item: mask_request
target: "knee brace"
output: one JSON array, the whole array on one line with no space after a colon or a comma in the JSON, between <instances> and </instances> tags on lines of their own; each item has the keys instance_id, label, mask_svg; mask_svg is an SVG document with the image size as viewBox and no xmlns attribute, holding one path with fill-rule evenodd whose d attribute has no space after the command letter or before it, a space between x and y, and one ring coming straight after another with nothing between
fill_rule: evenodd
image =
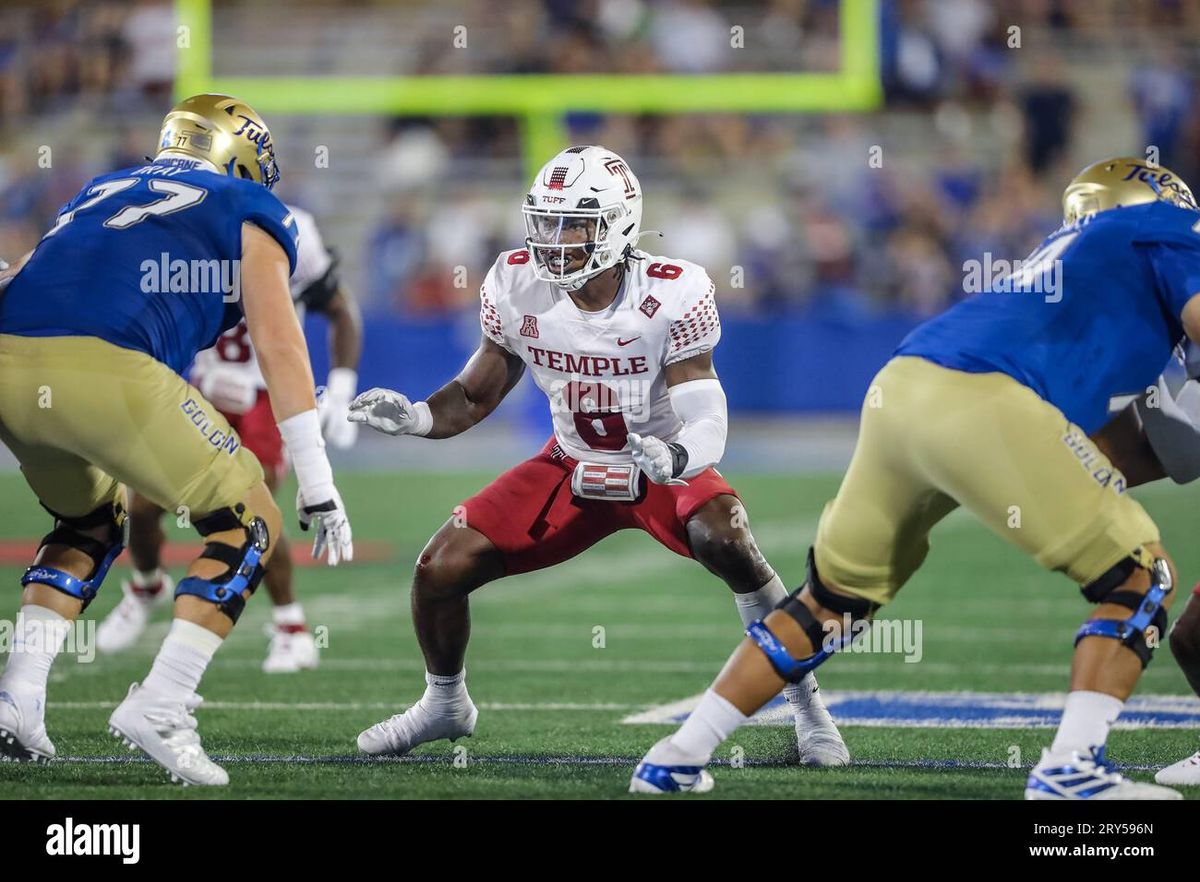
<instances>
[{"instance_id":1,"label":"knee brace","mask_svg":"<svg viewBox=\"0 0 1200 882\"><path fill-rule=\"evenodd\" d=\"M762 620L752 623L746 630L747 635L765 655L778 675L786 681L796 683L853 639L849 628L844 628L841 638L828 640L824 627L800 600L798 596L805 586L801 586L775 608L790 615L802 628L814 648L814 654L804 659L795 659ZM806 583L821 606L849 619L850 623L869 618L880 606L867 600L833 592L821 582L815 563L814 551L810 547L807 565L808 576Z\"/></svg>"},{"instance_id":2,"label":"knee brace","mask_svg":"<svg viewBox=\"0 0 1200 882\"><path fill-rule=\"evenodd\" d=\"M1098 579L1082 589L1084 596L1092 603L1115 603L1130 609L1132 614L1124 620L1110 619L1095 619L1085 622L1076 635L1075 644L1086 637L1093 636L1106 637L1120 641L1138 656L1144 669L1148 664L1159 639L1166 633L1167 612L1161 603L1174 588L1169 567L1163 558L1154 558L1147 567L1141 557L1149 557L1142 551L1139 557L1129 557L1119 563ZM1145 594L1127 590L1117 590L1139 566L1148 569L1151 575L1151 586ZM1154 628L1152 639L1147 639L1147 633Z\"/></svg>"},{"instance_id":3,"label":"knee brace","mask_svg":"<svg viewBox=\"0 0 1200 882\"><path fill-rule=\"evenodd\" d=\"M200 557L220 561L228 568L225 573L212 580L189 575L176 585L175 596L189 595L199 597L214 604L236 624L245 606L244 591L254 592L262 578L265 569L261 561L270 544L266 523L259 517L255 516L243 522L244 506L240 505L235 509L224 509L195 521L194 525L202 537L239 528L245 531L246 541L239 547L216 541L207 542Z\"/></svg>"},{"instance_id":4,"label":"knee brace","mask_svg":"<svg viewBox=\"0 0 1200 882\"><path fill-rule=\"evenodd\" d=\"M86 515L75 517L64 516L51 511L56 520L54 529L43 538L39 546L39 551L47 545L64 545L82 552L92 559L93 566L87 577L82 579L58 568L36 564L27 568L21 579L22 586L34 583L43 584L82 601L82 609L86 609L99 590L110 567L125 547L126 531L126 511L122 500L117 500L102 505ZM108 541L100 541L82 531L108 526Z\"/></svg>"}]
</instances>

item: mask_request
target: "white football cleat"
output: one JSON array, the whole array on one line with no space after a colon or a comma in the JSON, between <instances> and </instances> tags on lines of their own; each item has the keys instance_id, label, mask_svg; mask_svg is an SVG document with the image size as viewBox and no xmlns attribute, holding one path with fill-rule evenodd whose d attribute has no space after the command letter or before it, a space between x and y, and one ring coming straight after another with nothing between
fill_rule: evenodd
<instances>
[{"instance_id":1,"label":"white football cleat","mask_svg":"<svg viewBox=\"0 0 1200 882\"><path fill-rule=\"evenodd\" d=\"M1054 753L1044 748L1040 761L1030 773L1025 790L1026 800L1178 800L1183 798L1180 792L1153 784L1132 781L1109 769L1104 760L1104 747L1100 746L1087 755L1076 751Z\"/></svg>"},{"instance_id":2,"label":"white football cleat","mask_svg":"<svg viewBox=\"0 0 1200 882\"><path fill-rule=\"evenodd\" d=\"M1167 785L1200 785L1200 750L1198 752L1157 772L1154 779L1160 784Z\"/></svg>"},{"instance_id":3,"label":"white football cleat","mask_svg":"<svg viewBox=\"0 0 1200 882\"><path fill-rule=\"evenodd\" d=\"M299 671L316 669L319 662L319 652L313 635L307 630L287 630L276 625L269 625L264 629L271 637L268 654L262 665L262 670L266 673L294 673Z\"/></svg>"},{"instance_id":4,"label":"white football cleat","mask_svg":"<svg viewBox=\"0 0 1200 882\"><path fill-rule=\"evenodd\" d=\"M713 789L714 779L704 767L705 763L699 762L693 757L687 757L673 744L668 736L655 744L637 766L631 779L629 793L661 794L683 792L704 793Z\"/></svg>"},{"instance_id":5,"label":"white football cleat","mask_svg":"<svg viewBox=\"0 0 1200 882\"><path fill-rule=\"evenodd\" d=\"M31 687L23 689L20 683L12 683L0 689L0 761L47 763L55 756L56 750L47 735L44 723L44 693Z\"/></svg>"},{"instance_id":6,"label":"white football cleat","mask_svg":"<svg viewBox=\"0 0 1200 882\"><path fill-rule=\"evenodd\" d=\"M121 586L123 597L98 627L96 636L98 651L107 654L118 653L131 647L143 633L153 610L168 602L173 597L175 585L172 579L164 573L158 590L153 594L143 589L135 589L131 580L123 580Z\"/></svg>"},{"instance_id":7,"label":"white football cleat","mask_svg":"<svg viewBox=\"0 0 1200 882\"><path fill-rule=\"evenodd\" d=\"M208 757L201 745L196 720L192 713L202 702L201 697L194 694L182 702L150 693L135 682L124 701L114 710L109 720L109 732L124 742L130 749L139 748L168 772L172 781L197 785L220 786L228 784L228 773Z\"/></svg>"},{"instance_id":8,"label":"white football cleat","mask_svg":"<svg viewBox=\"0 0 1200 882\"><path fill-rule=\"evenodd\" d=\"M452 715L433 714L419 701L403 713L398 714L367 729L358 735L357 744L362 752L372 755L403 756L421 744L445 738L452 742L461 737L470 737L473 733L479 712L468 697L465 706L459 713Z\"/></svg>"},{"instance_id":9,"label":"white football cleat","mask_svg":"<svg viewBox=\"0 0 1200 882\"><path fill-rule=\"evenodd\" d=\"M832 767L849 765L850 754L838 729L824 703L818 689L814 687L807 701L802 705L798 702L788 702L794 714L798 764L817 767Z\"/></svg>"}]
</instances>

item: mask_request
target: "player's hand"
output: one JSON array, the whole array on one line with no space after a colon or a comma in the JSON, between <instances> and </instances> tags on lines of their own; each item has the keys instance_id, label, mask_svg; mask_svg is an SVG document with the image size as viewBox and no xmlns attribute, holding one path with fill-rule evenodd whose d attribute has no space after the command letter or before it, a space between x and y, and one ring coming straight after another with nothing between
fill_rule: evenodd
<instances>
[{"instance_id":1,"label":"player's hand","mask_svg":"<svg viewBox=\"0 0 1200 882\"><path fill-rule=\"evenodd\" d=\"M356 397L349 405L349 413L347 419L352 423L363 423L378 431L394 436L412 433L418 427L418 416L414 406L405 395L395 391L381 388L372 388Z\"/></svg>"},{"instance_id":2,"label":"player's hand","mask_svg":"<svg viewBox=\"0 0 1200 882\"><path fill-rule=\"evenodd\" d=\"M340 494L333 488L330 498L313 502L305 499L303 490L298 491L296 503L298 517L301 528L307 532L312 525L316 530L312 552L312 557L319 560L326 551L328 566L335 566L341 561L353 560L352 532Z\"/></svg>"},{"instance_id":3,"label":"player's hand","mask_svg":"<svg viewBox=\"0 0 1200 882\"><path fill-rule=\"evenodd\" d=\"M322 433L327 443L336 448L345 449L353 446L357 438L358 426L356 422L349 420L349 409L357 380L355 372L347 368L333 368L329 374L325 391L318 402L318 413L320 418Z\"/></svg>"},{"instance_id":4,"label":"player's hand","mask_svg":"<svg viewBox=\"0 0 1200 882\"><path fill-rule=\"evenodd\" d=\"M254 406L257 399L259 388L250 372L240 368L232 368L221 365L214 365L203 372L197 379L197 386L202 395L219 410L227 414L245 414Z\"/></svg>"},{"instance_id":5,"label":"player's hand","mask_svg":"<svg viewBox=\"0 0 1200 882\"><path fill-rule=\"evenodd\" d=\"M686 481L673 477L674 457L666 442L653 436L641 436L635 433L628 433L628 440L634 464L655 484L686 485Z\"/></svg>"}]
</instances>

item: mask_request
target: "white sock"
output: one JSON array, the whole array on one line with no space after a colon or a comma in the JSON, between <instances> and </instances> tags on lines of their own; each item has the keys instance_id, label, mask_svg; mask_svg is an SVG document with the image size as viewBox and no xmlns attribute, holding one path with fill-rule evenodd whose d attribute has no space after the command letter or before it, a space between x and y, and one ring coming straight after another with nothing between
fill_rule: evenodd
<instances>
[{"instance_id":1,"label":"white sock","mask_svg":"<svg viewBox=\"0 0 1200 882\"><path fill-rule=\"evenodd\" d=\"M802 710L807 708L813 697L819 693L819 687L814 674L809 671L799 683L787 685L782 691L794 710Z\"/></svg>"},{"instance_id":2,"label":"white sock","mask_svg":"<svg viewBox=\"0 0 1200 882\"><path fill-rule=\"evenodd\" d=\"M688 757L694 758L702 764L706 764L717 747L723 742L746 720L746 716L724 698L710 688L705 693L695 711L691 713L680 728L669 740Z\"/></svg>"},{"instance_id":3,"label":"white sock","mask_svg":"<svg viewBox=\"0 0 1200 882\"><path fill-rule=\"evenodd\" d=\"M292 603L274 606L272 614L275 626L304 626L306 621L303 609L300 603L293 601Z\"/></svg>"},{"instance_id":4,"label":"white sock","mask_svg":"<svg viewBox=\"0 0 1200 882\"><path fill-rule=\"evenodd\" d=\"M131 577L131 584L134 590L134 596L146 600L156 597L162 590L164 583L165 571L160 567L147 571L134 570Z\"/></svg>"},{"instance_id":5,"label":"white sock","mask_svg":"<svg viewBox=\"0 0 1200 882\"><path fill-rule=\"evenodd\" d=\"M744 627L748 627L752 623L766 617L774 608L788 596L788 592L777 573L772 579L756 591L734 595L735 603ZM810 672L797 684L787 684L783 690L785 697L794 708L801 709L807 706L811 697L817 690L817 685L814 675Z\"/></svg>"},{"instance_id":6,"label":"white sock","mask_svg":"<svg viewBox=\"0 0 1200 882\"><path fill-rule=\"evenodd\" d=\"M197 624L176 618L154 661L150 672L142 684L143 688L163 696L183 700L194 694L207 667L223 640L220 636Z\"/></svg>"},{"instance_id":7,"label":"white sock","mask_svg":"<svg viewBox=\"0 0 1200 882\"><path fill-rule=\"evenodd\" d=\"M470 698L465 685L465 669L454 675L439 675L426 672L425 676L427 687L420 702L427 710L439 714L455 714L465 707Z\"/></svg>"},{"instance_id":8,"label":"white sock","mask_svg":"<svg viewBox=\"0 0 1200 882\"><path fill-rule=\"evenodd\" d=\"M164 574L162 567L157 567L150 570L145 571L134 569L132 573L132 581L135 586L141 588L151 587L161 581Z\"/></svg>"},{"instance_id":9,"label":"white sock","mask_svg":"<svg viewBox=\"0 0 1200 882\"><path fill-rule=\"evenodd\" d=\"M734 594L735 603L744 627L748 627L752 623L767 616L774 608L788 596L788 592L779 576L775 575L772 579L758 589L749 593Z\"/></svg>"},{"instance_id":10,"label":"white sock","mask_svg":"<svg viewBox=\"0 0 1200 882\"><path fill-rule=\"evenodd\" d=\"M1121 712L1124 702L1116 697L1094 691L1078 690L1068 694L1061 722L1051 748L1053 753L1075 750L1086 755L1090 748L1104 745L1110 728Z\"/></svg>"},{"instance_id":11,"label":"white sock","mask_svg":"<svg viewBox=\"0 0 1200 882\"><path fill-rule=\"evenodd\" d=\"M51 609L31 604L26 604L21 607L16 619L13 641L7 664L0 683L18 682L44 693L52 664L64 643L72 622Z\"/></svg>"}]
</instances>

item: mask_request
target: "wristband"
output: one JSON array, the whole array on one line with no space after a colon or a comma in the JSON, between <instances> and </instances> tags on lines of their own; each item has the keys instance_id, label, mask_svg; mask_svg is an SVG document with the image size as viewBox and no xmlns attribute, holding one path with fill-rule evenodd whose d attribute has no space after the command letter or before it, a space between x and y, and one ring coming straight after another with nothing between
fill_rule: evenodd
<instances>
[{"instance_id":1,"label":"wristband","mask_svg":"<svg viewBox=\"0 0 1200 882\"><path fill-rule=\"evenodd\" d=\"M678 478L686 469L689 457L686 449L680 444L676 442L669 442L667 445L672 455L672 464L671 477Z\"/></svg>"},{"instance_id":2,"label":"wristband","mask_svg":"<svg viewBox=\"0 0 1200 882\"><path fill-rule=\"evenodd\" d=\"M303 496L308 503L313 504L334 498L334 488L332 470L326 454L317 410L311 409L278 422L278 428L286 446Z\"/></svg>"},{"instance_id":3,"label":"wristband","mask_svg":"<svg viewBox=\"0 0 1200 882\"><path fill-rule=\"evenodd\" d=\"M420 436L426 436L433 429L433 417L428 403L424 401L419 401L412 404L415 417L415 425L413 429L409 434Z\"/></svg>"}]
</instances>

